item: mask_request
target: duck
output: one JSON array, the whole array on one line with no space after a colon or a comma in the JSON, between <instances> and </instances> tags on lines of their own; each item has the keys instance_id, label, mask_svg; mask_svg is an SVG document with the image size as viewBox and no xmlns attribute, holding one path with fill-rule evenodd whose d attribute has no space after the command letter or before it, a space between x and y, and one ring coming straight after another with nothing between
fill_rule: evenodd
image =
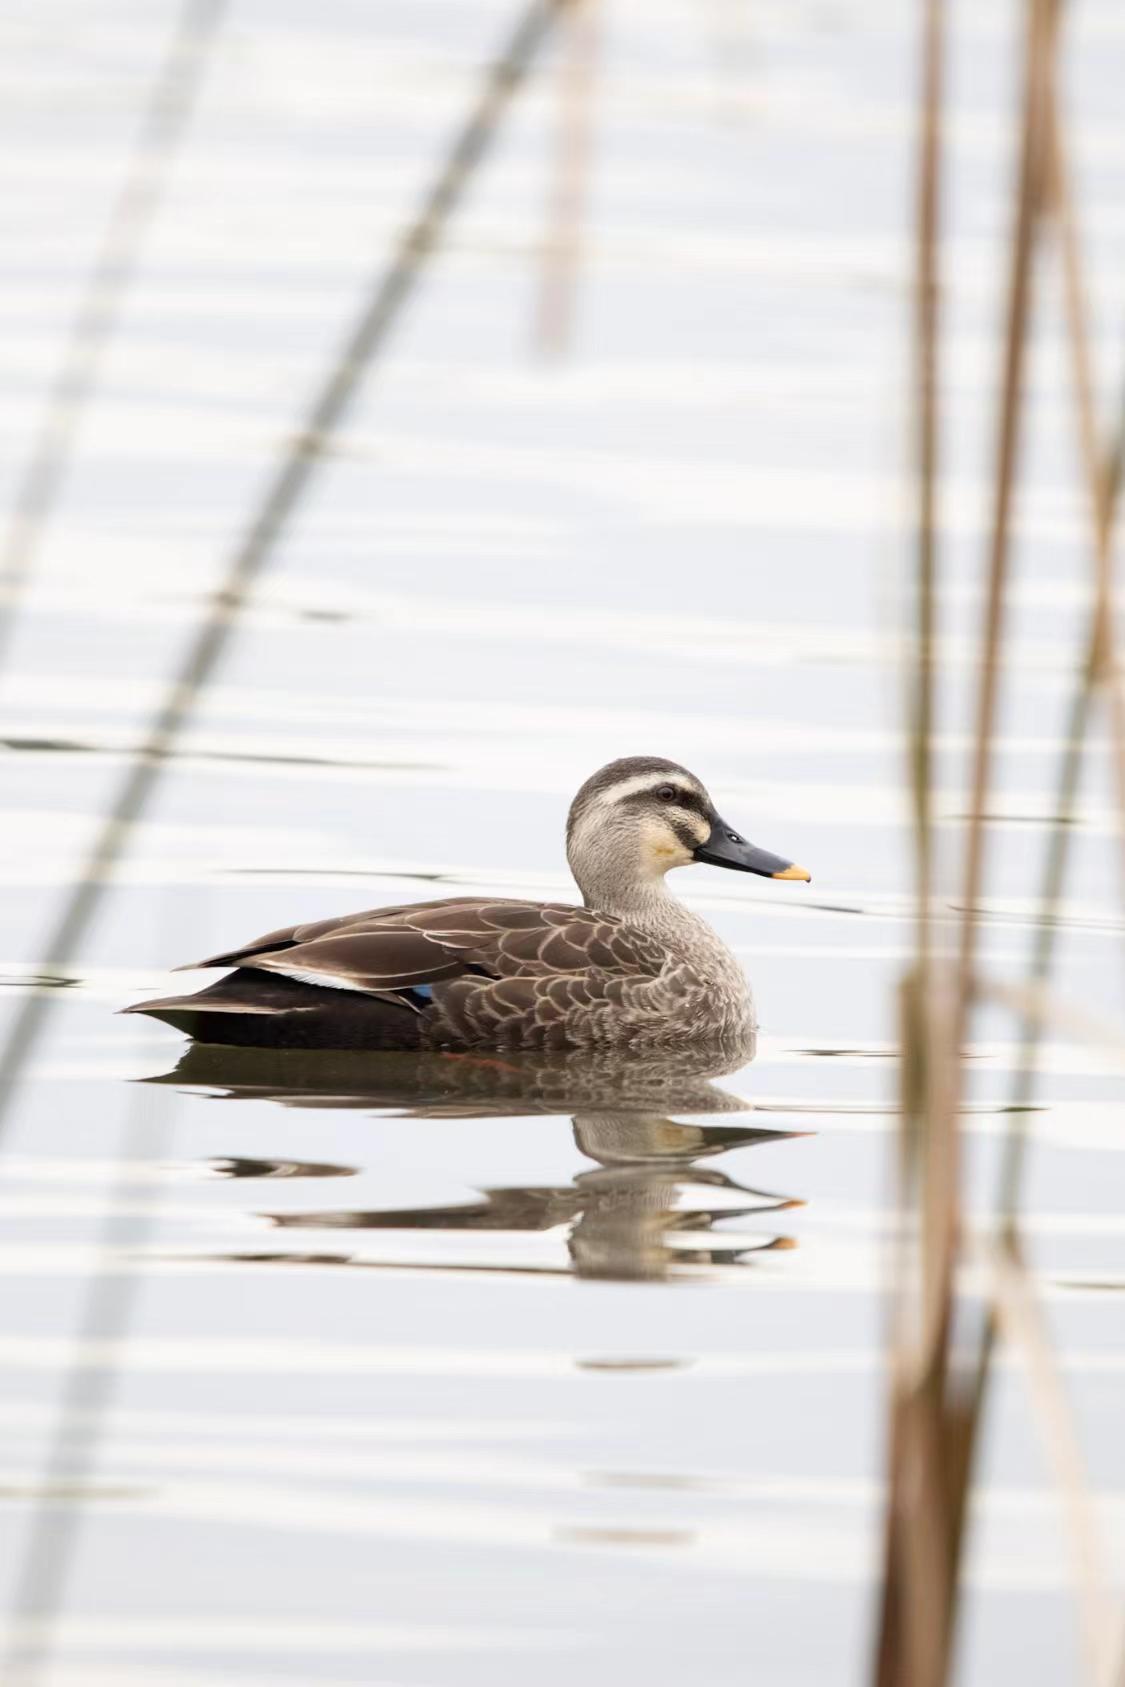
<instances>
[{"instance_id":1,"label":"duck","mask_svg":"<svg viewBox=\"0 0 1125 1687\"><path fill-rule=\"evenodd\" d=\"M700 863L785 881L811 881L806 869L752 844L720 816L703 782L675 761L637 755L612 761L585 781L569 807L565 852L583 904L462 896L384 907L285 927L177 970L230 968L222 979L192 994L138 1002L122 1011L151 1015L201 1042L245 1047L326 1048L376 1051L646 1051L744 1042L754 1034L757 1020L750 986L737 959L709 924L672 894L665 881L670 870Z\"/></svg>"}]
</instances>

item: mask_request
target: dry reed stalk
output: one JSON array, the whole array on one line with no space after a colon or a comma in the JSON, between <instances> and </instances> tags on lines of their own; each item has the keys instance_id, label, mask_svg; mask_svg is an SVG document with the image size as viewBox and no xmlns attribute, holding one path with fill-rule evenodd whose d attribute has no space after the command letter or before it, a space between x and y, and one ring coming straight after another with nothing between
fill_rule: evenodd
<instances>
[{"instance_id":1,"label":"dry reed stalk","mask_svg":"<svg viewBox=\"0 0 1125 1687\"><path fill-rule=\"evenodd\" d=\"M1123 1038L1117 1028L1062 1000L1048 989L1071 832L1093 701L1099 686L1109 693L1118 788L1118 825L1125 841L1125 752L1113 622L1113 525L1122 475L1122 433L1101 450L1095 413L1081 253L1058 102L1052 101L1047 138L1047 189L1063 265L1064 302L1081 460L1090 493L1095 571L1090 625L1069 711L1039 905L1039 926L1029 976L1022 985L976 974L972 986L978 996L1008 1005L1024 1025L1024 1046L1014 1087L997 1203L1004 1220L999 1287L1007 1287L1007 1305L993 1298L983 1330L970 1391L965 1460L972 1464L995 1340L1027 1329L1038 1312L1022 1259L1017 1219L1027 1136L1025 1118L1034 1093L1037 1048L1045 1026L1063 1029L1069 1037L1121 1052ZM1066 1394L1038 1323L1039 1340L1030 1370L1033 1400L1046 1424L1043 1436L1054 1459L1074 1542L1085 1618L1086 1652L1095 1681L1113 1681L1110 1631L1096 1527ZM1013 1284L1019 1285L1019 1325L1012 1314Z\"/></svg>"},{"instance_id":2,"label":"dry reed stalk","mask_svg":"<svg viewBox=\"0 0 1125 1687\"><path fill-rule=\"evenodd\" d=\"M1065 1526L1070 1537L1082 1620L1082 1631L1090 1680L1098 1687L1115 1687L1120 1629L1105 1568L1106 1556L1100 1523L1091 1495L1073 1413L1028 1271L1017 1251L1007 1242L987 1244L983 1250L992 1272L991 1305L1001 1333L1013 1350L1022 1354L1028 1375L1030 1401L1039 1419L1044 1452L1053 1468Z\"/></svg>"},{"instance_id":3,"label":"dry reed stalk","mask_svg":"<svg viewBox=\"0 0 1125 1687\"><path fill-rule=\"evenodd\" d=\"M97 255L87 278L30 454L15 491L13 510L0 559L0 579L6 596L0 604L0 659L5 653L42 536L62 489L85 406L95 388L101 358L115 330L121 308L137 268L145 235L159 208L169 167L194 106L225 0L184 0L155 76L124 183L112 207Z\"/></svg>"},{"instance_id":4,"label":"dry reed stalk","mask_svg":"<svg viewBox=\"0 0 1125 1687\"><path fill-rule=\"evenodd\" d=\"M170 1146L168 1097L159 1102L136 1086L129 1099L117 1153L118 1179L107 1193L94 1269L85 1278L70 1358L55 1396L50 1433L14 1575L4 1640L0 1641L0 1680L8 1687L37 1687L53 1678L57 1621L64 1606L88 1499L84 1495L97 1474L102 1433L111 1413L129 1331L143 1279L137 1265L159 1219L160 1189L140 1201L128 1173L140 1162L160 1156Z\"/></svg>"},{"instance_id":5,"label":"dry reed stalk","mask_svg":"<svg viewBox=\"0 0 1125 1687\"><path fill-rule=\"evenodd\" d=\"M932 753L936 563L936 500L939 434L939 275L943 84L945 71L945 15L941 0L925 0L922 39L921 125L919 138L913 352L915 406L913 425L917 495L916 665L910 703L911 737L910 770L915 826L916 966L903 983L900 1000L902 1067L898 1177L900 1206L905 1213L915 1202L921 1183L928 1096L933 1074L932 837ZM893 1360L889 1463L891 1473L885 1526L883 1596L875 1661L877 1687L893 1687L909 1678L926 1687L926 1659L939 1649L933 1621L946 1597L919 1603L918 1590L943 1586L944 1563L935 1532L914 1526L919 1508L928 1514L938 1499L929 1484L939 1464L926 1442L933 1415L918 1408L931 1382L917 1370L917 1253L905 1223L897 1231L895 1281L899 1288L891 1303L889 1336Z\"/></svg>"},{"instance_id":6,"label":"dry reed stalk","mask_svg":"<svg viewBox=\"0 0 1125 1687\"><path fill-rule=\"evenodd\" d=\"M1087 314L1081 256L1057 99L1052 101L1048 133L1048 199L1061 249L1065 303L1080 452L1091 498L1095 547L1094 602L1083 660L1075 684L1057 782L1055 808L1040 892L1038 932L1027 982L1022 986L975 979L973 988L1011 1006L1023 1019L1024 1034L1001 1170L998 1205L1007 1218L1010 1240L1015 1247L1015 1223L1026 1143L1024 1120L1033 1096L1038 1039L1050 1013L1055 1024L1066 1023L1076 1037L1089 1037L1091 1020L1050 996L1045 987L1053 961L1058 915L1094 691L1100 680L1112 690L1118 768L1122 762L1121 738L1115 722L1121 699L1116 680L1112 610L1112 529L1122 470L1121 435L1102 452L1098 443L1088 345ZM990 1315L982 1335L974 1385L975 1402L970 1422L974 1432L991 1356L996 1323Z\"/></svg>"},{"instance_id":7,"label":"dry reed stalk","mask_svg":"<svg viewBox=\"0 0 1125 1687\"><path fill-rule=\"evenodd\" d=\"M1052 101L1048 131L1048 192L1062 259L1064 297L1080 452L1091 500L1094 534L1094 604L1071 705L1057 783L1054 816L1044 867L1037 938L1027 982L1023 986L976 979L973 988L1011 1006L1021 1016L1025 1030L1000 1176L998 1206L1007 1218L1009 1241L1016 1246L1016 1220L1026 1143L1024 1120L1034 1093L1035 1063L1039 1037L1045 1024L1065 1025L1074 1037L1110 1041L1117 1035L1105 1026L1095 1032L1091 1017L1060 1002L1045 989L1054 954L1060 904L1089 721L1096 688L1103 684L1110 694L1118 775L1119 823L1125 840L1121 799L1122 737L1112 604L1112 531L1122 472L1121 434L1102 451L1097 436L1093 382L1088 348L1087 315L1081 253L1057 98ZM982 1336L974 1386L975 1403L970 1421L975 1431L995 1334L995 1319L989 1318Z\"/></svg>"},{"instance_id":8,"label":"dry reed stalk","mask_svg":"<svg viewBox=\"0 0 1125 1687\"><path fill-rule=\"evenodd\" d=\"M1052 966L1060 902L1094 692L1100 685L1108 693L1115 750L1119 829L1125 850L1125 721L1118 673L1113 607L1113 528L1122 474L1121 434L1102 449L1098 435L1087 326L1088 317L1081 255L1062 124L1056 99L1052 101L1048 127L1048 190L1062 261L1064 299L1080 454L1090 497L1094 540L1094 604L1071 705L1057 784L1054 817L1043 874L1038 935L1028 982L1032 988L1043 986ZM1011 1214L1016 1210L1022 1154L1021 1113L1013 1113L1001 1182L1001 1205ZM1025 1015L1024 1045L1013 1103L1025 1107L1033 1092L1034 1058L1042 1017Z\"/></svg>"},{"instance_id":9,"label":"dry reed stalk","mask_svg":"<svg viewBox=\"0 0 1125 1687\"><path fill-rule=\"evenodd\" d=\"M991 977L978 971L973 980L974 995L979 999L992 1001L1008 1008L1017 1016L1040 1032L1048 1027L1062 1031L1073 1040L1098 1047L1125 1060L1125 1028L1067 1000L1052 991L1046 983L1033 978L1021 982ZM1000 1203L999 1211L1008 1210Z\"/></svg>"},{"instance_id":10,"label":"dry reed stalk","mask_svg":"<svg viewBox=\"0 0 1125 1687\"><path fill-rule=\"evenodd\" d=\"M576 314L578 282L586 221L593 150L594 89L599 48L597 7L600 0L566 0L567 12L562 38L556 144L543 247L534 337L540 351L556 358L571 350Z\"/></svg>"},{"instance_id":11,"label":"dry reed stalk","mask_svg":"<svg viewBox=\"0 0 1125 1687\"><path fill-rule=\"evenodd\" d=\"M930 953L928 909L918 911L919 963L905 991L901 1156L904 1212L913 1204L920 1216L917 1270L900 1276L890 1459L891 1471L883 1600L875 1674L878 1687L940 1687L948 1680L956 1617L959 1567L977 1397L965 1398L950 1371L950 1334L959 1233L958 1115L963 1087L961 1052L969 1016L975 962L977 909L984 880L985 830L1006 601L1010 536L1037 234L1046 200L1047 166L1046 123L1051 107L1057 19L1056 0L1030 0L1026 26L1022 130L1016 222L1012 240L1001 404L999 413L986 607L982 638L959 952L954 968L938 970ZM927 0L924 40L923 114L915 333L920 412L920 598L931 619L919 641L923 664L932 663L932 635L936 443L933 430L936 360L936 198L939 179L942 18L941 0ZM928 731L932 698L932 669L922 668L912 750L916 821L924 835L917 844L919 888L929 894L932 859Z\"/></svg>"},{"instance_id":12,"label":"dry reed stalk","mask_svg":"<svg viewBox=\"0 0 1125 1687\"><path fill-rule=\"evenodd\" d=\"M223 656L251 592L313 478L327 444L344 419L362 379L396 325L471 178L487 152L500 121L567 0L529 0L497 60L486 69L478 96L387 265L372 285L358 317L347 332L314 397L302 427L288 440L251 520L236 541L223 578L167 686L44 947L40 970L48 976L62 969L85 936L134 827L168 761L168 754ZM0 1055L0 1135L6 1121L16 1086L37 1043L54 997L45 988L30 993L17 1012Z\"/></svg>"},{"instance_id":13,"label":"dry reed stalk","mask_svg":"<svg viewBox=\"0 0 1125 1687\"><path fill-rule=\"evenodd\" d=\"M917 545L918 583L916 611L917 658L912 700L912 790L915 814L917 958L925 976L931 953L932 843L932 746L934 703L935 596L937 557L937 485L939 466L939 389L940 279L939 275L942 115L944 71L944 12L940 0L927 0L923 59L922 122L918 190L918 248L916 273L914 339L918 513Z\"/></svg>"},{"instance_id":14,"label":"dry reed stalk","mask_svg":"<svg viewBox=\"0 0 1125 1687\"><path fill-rule=\"evenodd\" d=\"M1045 116L1047 209L1052 210L1061 249L1065 305L1081 459L1091 498L1095 560L1090 628L1071 706L1041 895L1039 931L1028 981L1020 986L970 975L969 992L1003 1001L1023 1017L1025 1037L1002 1167L999 1206L1005 1221L998 1250L997 1295L990 1304L971 1381L959 1380L960 1467L955 1470L954 1552L960 1555L970 1474L996 1336L1036 1341L1028 1364L1033 1401L1043 1422L1074 1544L1091 1678L1102 1684L1112 1680L1111 1653L1115 1650L1096 1524L1073 1422L1022 1260L1018 1227L1019 1193L1026 1138L1023 1121L1033 1093L1034 1060L1040 1034L1045 1024L1060 1025L1079 1038L1099 1041L1120 1050L1123 1042L1117 1030L1058 1000L1047 988L1085 740L1095 689L1103 685L1110 693L1121 820L1125 759L1112 612L1112 529L1121 476L1121 444L1100 449L1097 433L1080 250L1056 98L1052 96Z\"/></svg>"},{"instance_id":15,"label":"dry reed stalk","mask_svg":"<svg viewBox=\"0 0 1125 1687\"><path fill-rule=\"evenodd\" d=\"M1118 659L1113 596L1114 576L1113 531L1123 470L1123 430L1103 448L1099 440L1087 325L1088 314L1080 244L1063 129L1056 100L1053 104L1049 134L1052 207L1061 250L1068 337L1080 449L1091 503L1095 560L1095 599L1087 641L1085 691L1101 685L1106 695L1114 747L1114 767L1118 806L1119 841L1122 849L1122 884L1125 889L1125 708Z\"/></svg>"},{"instance_id":16,"label":"dry reed stalk","mask_svg":"<svg viewBox=\"0 0 1125 1687\"><path fill-rule=\"evenodd\" d=\"M1094 602L1070 710L1056 789L1055 810L1040 894L1039 930L1029 981L1041 985L1049 975L1083 757L1095 689L1101 684L1109 693L1118 787L1119 827L1125 845L1125 724L1122 713L1113 612L1113 527L1122 476L1122 432L1102 449L1098 437L1088 343L1085 284L1062 127L1056 100L1052 105L1049 130L1049 175L1050 205L1061 250L1066 316L1080 453L1090 496L1094 534ZM1027 1103L1032 1092L1032 1069L1038 1025L1029 1024L1014 1103ZM1013 1167L1005 1172L1006 1206L1013 1208L1016 1196ZM1010 1135L1017 1137L1019 1124L1013 1124Z\"/></svg>"},{"instance_id":17,"label":"dry reed stalk","mask_svg":"<svg viewBox=\"0 0 1125 1687\"><path fill-rule=\"evenodd\" d=\"M984 878L986 832L984 823L990 780L1010 550L1011 513L1022 418L1022 390L1030 318L1035 244L1047 196L1058 13L1057 0L1029 0L1026 39L1022 138L1016 221L1012 242L1002 394L997 443L985 623L982 639L969 824L966 846L954 1051L960 1049L969 1009L977 927L976 909Z\"/></svg>"}]
</instances>

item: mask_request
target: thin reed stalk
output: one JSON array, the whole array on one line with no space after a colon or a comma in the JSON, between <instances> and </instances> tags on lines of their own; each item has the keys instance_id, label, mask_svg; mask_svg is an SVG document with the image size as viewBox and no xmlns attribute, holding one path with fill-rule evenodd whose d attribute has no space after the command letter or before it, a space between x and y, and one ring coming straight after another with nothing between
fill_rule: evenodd
<instances>
[{"instance_id":1,"label":"thin reed stalk","mask_svg":"<svg viewBox=\"0 0 1125 1687\"><path fill-rule=\"evenodd\" d=\"M985 1249L992 1272L991 1306L1000 1331L1012 1349L1021 1355L1026 1368L1030 1401L1039 1420L1043 1449L1053 1470L1064 1526L1071 1543L1089 1681L1100 1687L1115 1687L1119 1621L1107 1574L1105 1544L1090 1489L1074 1416L1044 1319L1027 1268L1009 1240Z\"/></svg>"},{"instance_id":2,"label":"thin reed stalk","mask_svg":"<svg viewBox=\"0 0 1125 1687\"><path fill-rule=\"evenodd\" d=\"M535 321L535 341L541 353L559 358L571 350L575 326L579 275L582 260L593 153L594 100L599 50L598 0L567 0L567 13L561 35L562 56L559 71L557 127Z\"/></svg>"},{"instance_id":3,"label":"thin reed stalk","mask_svg":"<svg viewBox=\"0 0 1125 1687\"><path fill-rule=\"evenodd\" d=\"M309 486L328 441L342 421L371 362L383 348L477 167L484 157L510 99L523 80L565 0L534 0L521 16L499 59L488 68L478 97L414 219L402 237L389 266L376 281L358 319L344 339L301 428L290 443L268 483L260 505L233 552L222 583L173 676L43 950L41 971L50 976L65 965L87 932L129 838L167 762L169 750L191 716L198 696L217 669L252 589ZM6 1123L17 1084L52 1008L53 991L32 991L17 1013L0 1057L0 1133Z\"/></svg>"},{"instance_id":4,"label":"thin reed stalk","mask_svg":"<svg viewBox=\"0 0 1125 1687\"><path fill-rule=\"evenodd\" d=\"M87 1279L68 1366L61 1383L48 1445L18 1567L8 1619L8 1636L0 1662L0 1680L8 1687L35 1687L48 1679L54 1656L55 1624L64 1603L78 1544L86 1490L97 1474L101 1434L111 1409L131 1318L141 1286L137 1257L150 1241L159 1213L155 1191L139 1213L132 1208L137 1196L128 1172L141 1160L157 1158L168 1151L174 1096L153 1097L140 1085L130 1093L117 1158L119 1177L108 1193L96 1264Z\"/></svg>"},{"instance_id":5,"label":"thin reed stalk","mask_svg":"<svg viewBox=\"0 0 1125 1687\"><path fill-rule=\"evenodd\" d=\"M973 997L979 906L985 880L986 830L1008 587L1011 524L1021 432L1024 378L1038 236L1047 200L1058 14L1055 0L1030 0L1026 14L1020 157L1010 268L976 712L958 953L951 969L934 965L930 942L933 830L929 736L932 724L936 474L935 373L938 358L935 290L937 224L934 208L940 177L941 34L944 10L939 0L926 0L923 40L923 108L915 301L915 376L919 417L919 605L918 667L911 744L916 841L917 939L917 962L904 988L902 1087L901 1197L904 1211L918 1211L918 1248L907 1270L900 1269L889 1462L891 1470L882 1608L875 1664L877 1687L942 1687L949 1679L956 1627L959 1579L971 1458L987 1366L977 1375L982 1387L966 1392L951 1367L950 1345L961 1222L958 1122L964 1083L962 1053Z\"/></svg>"},{"instance_id":6,"label":"thin reed stalk","mask_svg":"<svg viewBox=\"0 0 1125 1687\"><path fill-rule=\"evenodd\" d=\"M1018 1215L1027 1137L1026 1118L1034 1095L1039 1038L1047 1023L1080 1038L1105 1040L1120 1048L1120 1033L1058 1000L1046 987L1054 959L1060 908L1088 726L1098 685L1110 689L1117 766L1122 762L1112 608L1112 531L1121 478L1121 434L1103 451L1098 440L1080 248L1067 168L1061 115L1054 94L1046 121L1049 202L1060 247L1080 458L1090 494L1094 546L1093 607L1070 708L1057 782L1054 815L1045 857L1035 944L1026 983L1018 986L975 976L973 991L1005 1002L1020 1015L1024 1029L1001 1164L997 1205L1004 1222L1001 1245L1006 1249L1009 1272L1024 1272L1019 1242ZM964 1505L995 1342L1001 1333L1003 1310L995 1299L988 1308L970 1383L961 1386L967 1406L958 1542L964 1522ZM1104 1632L1104 1618L1089 1615L1103 1603L1084 1575L1085 1633ZM1106 1680L1105 1642L1088 1640L1087 1649L1095 1679ZM1075 1553L1080 1566L1089 1566L1091 1551L1087 1527ZM1071 1485L1082 1478L1080 1459L1071 1456L1064 1474ZM1083 1495L1068 1497L1067 1515L1073 1521L1083 1510ZM1048 1351L1031 1375L1041 1378L1052 1357ZM1055 1387L1057 1422L1063 1393L1060 1382ZM1020 1294L1034 1302L1030 1284L1025 1281ZM1071 1426L1070 1442L1078 1444Z\"/></svg>"},{"instance_id":7,"label":"thin reed stalk","mask_svg":"<svg viewBox=\"0 0 1125 1687\"><path fill-rule=\"evenodd\" d=\"M90 270L13 504L13 510L0 559L0 665L7 654L18 612L40 544L64 486L83 413L95 389L101 364L138 265L146 233L157 215L174 154L194 108L225 0L184 0L154 81L123 186L113 206L99 250Z\"/></svg>"},{"instance_id":8,"label":"thin reed stalk","mask_svg":"<svg viewBox=\"0 0 1125 1687\"><path fill-rule=\"evenodd\" d=\"M971 795L964 872L963 904L954 1047L959 1049L967 1022L977 935L977 906L984 880L987 800L990 783L1010 549L1011 514L1021 429L1023 383L1031 308L1035 245L1047 196L1058 14L1057 0L1029 0L1026 36L1022 134L1016 218L1012 242L1001 404L997 437L986 612L981 645Z\"/></svg>"},{"instance_id":9,"label":"thin reed stalk","mask_svg":"<svg viewBox=\"0 0 1125 1687\"><path fill-rule=\"evenodd\" d=\"M937 1186L924 1165L935 1139L926 1129L936 1072L934 1037L933 875L934 618L936 614L936 504L939 439L939 214L941 210L941 118L945 77L945 9L939 0L925 0L923 14L923 66L918 167L918 218L914 280L914 469L918 491L916 526L916 668L911 693L911 787L914 810L914 896L916 900L916 961L901 994L902 1124L899 1140L899 1201L907 1209L924 1186ZM901 1225L897 1247L896 1281L900 1288L892 1305L891 1485L884 1542L884 1594L874 1663L878 1687L894 1687L908 1679L927 1687L941 1648L941 1617L947 1602L942 1530L934 1526L942 1503L935 1477L942 1465L933 1442L934 1411L927 1406L937 1381L920 1330L933 1320L934 1284L921 1284L908 1226Z\"/></svg>"},{"instance_id":10,"label":"thin reed stalk","mask_svg":"<svg viewBox=\"0 0 1125 1687\"><path fill-rule=\"evenodd\" d=\"M1065 142L1065 131L1056 100L1053 104L1049 129L1051 206L1061 251L1067 331L1079 447L1091 508L1094 554L1094 601L1086 645L1085 666L1078 683L1088 692L1097 685L1106 695L1113 743L1123 895L1125 891L1125 701L1121 689L1114 607L1114 562L1113 535L1125 456L1125 417L1119 417L1113 436L1102 446L1097 422L1094 379L1089 348L1088 313L1081 247Z\"/></svg>"},{"instance_id":11,"label":"thin reed stalk","mask_svg":"<svg viewBox=\"0 0 1125 1687\"><path fill-rule=\"evenodd\" d=\"M921 122L919 139L913 353L915 403L913 421L917 508L916 665L910 699L910 771L915 827L916 964L903 986L900 1003L901 1043L903 1050L898 1176L900 1203L904 1209L914 1203L919 1185L932 1057L930 1004L934 982L931 934L932 870L932 760L936 571L936 509L939 433L939 277L943 83L945 71L945 10L940 0L925 0L922 31ZM910 1677L924 1687L927 1656L934 1657L939 1639L932 1622L946 1602L941 1586L945 1566L933 1533L912 1526L919 1479L926 1484L939 1466L931 1448L923 1445L930 1419L916 1408L920 1390L928 1386L916 1369L918 1341L916 1298L905 1286L916 1278L916 1260L906 1224L901 1226L897 1245L895 1281L901 1286L892 1303L890 1336L894 1363L889 1461L891 1476L884 1545L883 1598L876 1649L875 1678L879 1687L893 1687ZM918 1588L937 1589L937 1598L919 1602Z\"/></svg>"}]
</instances>

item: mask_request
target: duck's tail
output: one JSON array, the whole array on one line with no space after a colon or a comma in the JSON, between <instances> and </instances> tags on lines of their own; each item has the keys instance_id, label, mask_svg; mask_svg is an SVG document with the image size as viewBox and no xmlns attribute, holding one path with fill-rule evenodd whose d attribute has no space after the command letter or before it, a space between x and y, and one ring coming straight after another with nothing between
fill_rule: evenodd
<instances>
[{"instance_id":1,"label":"duck's tail","mask_svg":"<svg viewBox=\"0 0 1125 1687\"><path fill-rule=\"evenodd\" d=\"M200 1042L240 1046L386 1050L407 1050L422 1047L422 1014L399 999L307 984L281 975L240 968L197 993L139 1002L121 1010L126 1013L142 1013L159 1019Z\"/></svg>"}]
</instances>

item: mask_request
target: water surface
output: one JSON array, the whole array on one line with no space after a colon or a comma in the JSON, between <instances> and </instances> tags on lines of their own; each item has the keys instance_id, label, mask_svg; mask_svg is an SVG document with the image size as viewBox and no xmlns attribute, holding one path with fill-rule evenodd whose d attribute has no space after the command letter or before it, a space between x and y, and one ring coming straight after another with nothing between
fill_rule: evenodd
<instances>
[{"instance_id":1,"label":"water surface","mask_svg":"<svg viewBox=\"0 0 1125 1687\"><path fill-rule=\"evenodd\" d=\"M49 1597L35 1542L63 1569L45 1679L53 1683L408 1683L431 1687L624 1680L857 1687L864 1679L878 1564L885 1390L883 1289L894 1229L895 990L912 945L901 725L903 378L913 47L907 15L863 4L687 8L624 1L607 20L590 235L573 357L547 366L530 349L555 85L533 83L244 616L231 652L170 757L90 936L59 979L0 1161L3 1591L7 1610ZM3 681L0 1008L13 1011L41 973L46 931L276 454L508 22L500 3L306 7L233 5L29 593ZM602 761L655 752L691 765L748 837L811 868L810 888L697 870L680 887L745 959L763 1024L755 1060L736 1072L555 1069L541 1062L367 1062L190 1051L174 1033L113 1010L173 986L169 966L295 919L462 891L566 896L561 826L572 790ZM172 9L45 0L3 28L5 207L14 245L0 293L11 486ZM1049 1037L1034 1103L1026 1230L1119 1573L1124 1545L1120 1061ZM959 22L948 262L951 405L939 806L950 829L966 809L962 793L1009 158L1004 124L1016 66L1005 8L984 5ZM1039 851L1088 567L1051 298L1042 321L983 933L990 965L1018 969L1034 932ZM1002 1363L990 1414L959 1680L1043 1687L1078 1677L1067 1550L1022 1379ZM1083 6L1071 71L1084 91L1076 155L1093 228L1099 353L1115 350L1122 23L1111 5ZM1062 987L1107 1015L1121 1008L1111 791L1099 766L1090 776L1062 924ZM1018 1027L996 1014L976 1026L966 1132L970 1205L988 1208L1018 1057Z\"/></svg>"}]
</instances>

